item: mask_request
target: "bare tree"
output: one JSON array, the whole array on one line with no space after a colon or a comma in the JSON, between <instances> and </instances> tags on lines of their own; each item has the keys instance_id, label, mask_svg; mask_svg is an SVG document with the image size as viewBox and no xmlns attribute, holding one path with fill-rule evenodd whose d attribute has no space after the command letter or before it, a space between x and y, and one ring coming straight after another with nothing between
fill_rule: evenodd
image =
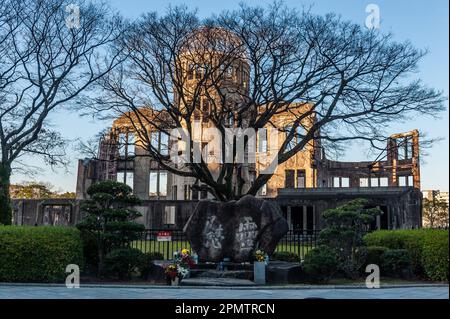
<instances>
[{"instance_id":1,"label":"bare tree","mask_svg":"<svg viewBox=\"0 0 450 319\"><path fill-rule=\"evenodd\" d=\"M94 83L112 69L118 61L118 54L108 49L109 45L116 40L120 32L121 20L113 15L106 6L93 4L83 1L45 0L16 1L7 0L0 3L0 193L0 223L11 224L11 213L9 193L10 178L14 162L23 155L42 156L49 165L61 164L61 158L65 153L65 143L58 132L53 131L48 124L48 117L56 109L68 106ZM110 55L105 59L106 54Z\"/></svg>"},{"instance_id":2,"label":"bare tree","mask_svg":"<svg viewBox=\"0 0 450 319\"><path fill-rule=\"evenodd\" d=\"M412 116L437 115L444 107L441 93L426 87L412 76L425 52L416 49L408 42L400 43L393 40L392 35L369 30L333 15L320 16L305 12L300 12L276 3L266 8L241 6L238 10L224 12L217 16L202 21L185 7L170 8L165 16L149 13L130 26L120 46L127 52L126 61L100 82L104 94L95 101L96 110L112 111L128 118L139 138L139 142L164 169L178 175L198 178L218 200L236 199L246 194L255 195L273 174L258 174L250 186L244 189L243 166L237 159L241 154L234 148L233 161L227 162L223 151L221 167L212 169L203 159L196 164L191 156L203 146L193 139L189 150L190 162L182 165L173 162L168 154L157 149L152 142L152 131L168 133L174 128L184 128L191 137L195 134L194 124L200 117L219 130L223 138L225 130L229 126L258 129L276 125L275 119L278 114L288 114L292 120L285 133L285 139L278 148L278 164L284 163L315 139L325 143L354 140L366 140L376 147L385 141L385 126Z\"/></svg>"}]
</instances>

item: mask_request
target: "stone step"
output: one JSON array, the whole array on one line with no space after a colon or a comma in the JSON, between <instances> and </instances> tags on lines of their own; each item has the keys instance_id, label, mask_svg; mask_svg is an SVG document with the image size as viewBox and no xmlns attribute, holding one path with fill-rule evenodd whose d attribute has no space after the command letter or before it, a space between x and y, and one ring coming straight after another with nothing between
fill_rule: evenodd
<instances>
[{"instance_id":1,"label":"stone step","mask_svg":"<svg viewBox=\"0 0 450 319\"><path fill-rule=\"evenodd\" d=\"M223 264L223 266L227 268L228 271L233 270L253 270L253 265L250 263L236 263L228 262ZM196 265L196 269L200 269L202 270L206 269L215 270L217 269L218 263L200 263Z\"/></svg>"},{"instance_id":2,"label":"stone step","mask_svg":"<svg viewBox=\"0 0 450 319\"><path fill-rule=\"evenodd\" d=\"M241 279L252 280L253 278L253 271L247 270L234 270L222 271L207 269L191 269L191 278L228 278Z\"/></svg>"},{"instance_id":3,"label":"stone step","mask_svg":"<svg viewBox=\"0 0 450 319\"><path fill-rule=\"evenodd\" d=\"M181 286L253 286L257 285L252 281L250 280L231 278L208 278L199 277L195 278L189 278L181 280Z\"/></svg>"}]
</instances>

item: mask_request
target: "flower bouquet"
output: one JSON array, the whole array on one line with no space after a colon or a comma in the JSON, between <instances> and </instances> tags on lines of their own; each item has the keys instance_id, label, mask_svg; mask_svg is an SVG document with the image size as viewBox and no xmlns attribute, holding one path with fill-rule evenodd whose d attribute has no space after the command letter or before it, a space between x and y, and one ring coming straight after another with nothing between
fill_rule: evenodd
<instances>
[{"instance_id":1,"label":"flower bouquet","mask_svg":"<svg viewBox=\"0 0 450 319\"><path fill-rule=\"evenodd\" d=\"M257 249L259 250L256 250L254 254L255 256L256 261L259 262L265 262L266 260L266 256L267 256L265 252L263 250Z\"/></svg>"},{"instance_id":2,"label":"flower bouquet","mask_svg":"<svg viewBox=\"0 0 450 319\"><path fill-rule=\"evenodd\" d=\"M183 249L178 252L178 251L174 253L174 257L173 262L169 264L165 267L165 271L167 278L168 283L173 284L180 283L182 279L190 277L190 269L195 267L195 263L188 249Z\"/></svg>"}]
</instances>

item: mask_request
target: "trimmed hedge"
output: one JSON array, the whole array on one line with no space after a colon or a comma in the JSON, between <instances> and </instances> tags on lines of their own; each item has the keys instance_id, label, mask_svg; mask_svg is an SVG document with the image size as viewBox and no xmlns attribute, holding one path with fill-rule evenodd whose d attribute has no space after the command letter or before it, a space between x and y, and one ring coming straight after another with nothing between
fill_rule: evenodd
<instances>
[{"instance_id":1,"label":"trimmed hedge","mask_svg":"<svg viewBox=\"0 0 450 319\"><path fill-rule=\"evenodd\" d=\"M449 261L448 246L449 234L448 230L418 229L416 230L382 230L373 232L366 235L364 239L367 246L383 246L392 249L406 249L410 256L413 269L415 275L432 280L448 280L448 273Z\"/></svg>"},{"instance_id":2,"label":"trimmed hedge","mask_svg":"<svg viewBox=\"0 0 450 319\"><path fill-rule=\"evenodd\" d=\"M271 257L271 260L283 261L290 262L299 262L300 260L300 258L298 254L290 252L282 251L280 252L274 252Z\"/></svg>"},{"instance_id":3,"label":"trimmed hedge","mask_svg":"<svg viewBox=\"0 0 450 319\"><path fill-rule=\"evenodd\" d=\"M116 277L121 280L126 279L130 279L135 270L141 266L142 261L144 254L141 250L134 248L128 248L121 248L113 250L105 256L105 271L109 276Z\"/></svg>"},{"instance_id":4,"label":"trimmed hedge","mask_svg":"<svg viewBox=\"0 0 450 319\"><path fill-rule=\"evenodd\" d=\"M381 265L383 261L383 257L384 253L388 250L388 248L381 246L368 246L370 247L366 247L366 261L365 265L372 264Z\"/></svg>"},{"instance_id":5,"label":"trimmed hedge","mask_svg":"<svg viewBox=\"0 0 450 319\"><path fill-rule=\"evenodd\" d=\"M81 270L83 264L83 254L82 243L79 231L75 228L43 226L41 227L19 226L0 226L0 282L63 282L67 275L65 271L67 265L72 264L79 265Z\"/></svg>"},{"instance_id":6,"label":"trimmed hedge","mask_svg":"<svg viewBox=\"0 0 450 319\"><path fill-rule=\"evenodd\" d=\"M391 249L384 252L382 256L382 260L381 267L383 272L391 276L410 277L411 273L411 259L408 250L404 249Z\"/></svg>"},{"instance_id":7,"label":"trimmed hedge","mask_svg":"<svg viewBox=\"0 0 450 319\"><path fill-rule=\"evenodd\" d=\"M448 281L449 275L449 235L448 231L436 232L430 233L430 235L426 237L423 244L422 261L426 276L431 280L440 281Z\"/></svg>"},{"instance_id":8,"label":"trimmed hedge","mask_svg":"<svg viewBox=\"0 0 450 319\"><path fill-rule=\"evenodd\" d=\"M327 246L319 246L309 251L306 255L303 264L303 269L313 282L328 282L333 276L336 273L338 265L337 257L335 251Z\"/></svg>"}]
</instances>

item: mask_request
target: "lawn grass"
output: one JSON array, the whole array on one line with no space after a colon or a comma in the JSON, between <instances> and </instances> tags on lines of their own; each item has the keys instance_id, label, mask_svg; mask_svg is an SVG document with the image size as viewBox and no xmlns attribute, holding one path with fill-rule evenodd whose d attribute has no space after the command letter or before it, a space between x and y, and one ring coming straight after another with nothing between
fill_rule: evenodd
<instances>
[{"instance_id":1,"label":"lawn grass","mask_svg":"<svg viewBox=\"0 0 450 319\"><path fill-rule=\"evenodd\" d=\"M190 245L188 241L182 241L160 242L153 240L140 240L131 242L131 247L139 249L143 252L158 252L164 255L164 258L167 260L172 258L175 251L179 251L184 248L191 249ZM295 253L300 256L301 259L303 259L308 251L313 248L309 245L303 245L295 243L282 243L277 246L276 252L286 251Z\"/></svg>"}]
</instances>

